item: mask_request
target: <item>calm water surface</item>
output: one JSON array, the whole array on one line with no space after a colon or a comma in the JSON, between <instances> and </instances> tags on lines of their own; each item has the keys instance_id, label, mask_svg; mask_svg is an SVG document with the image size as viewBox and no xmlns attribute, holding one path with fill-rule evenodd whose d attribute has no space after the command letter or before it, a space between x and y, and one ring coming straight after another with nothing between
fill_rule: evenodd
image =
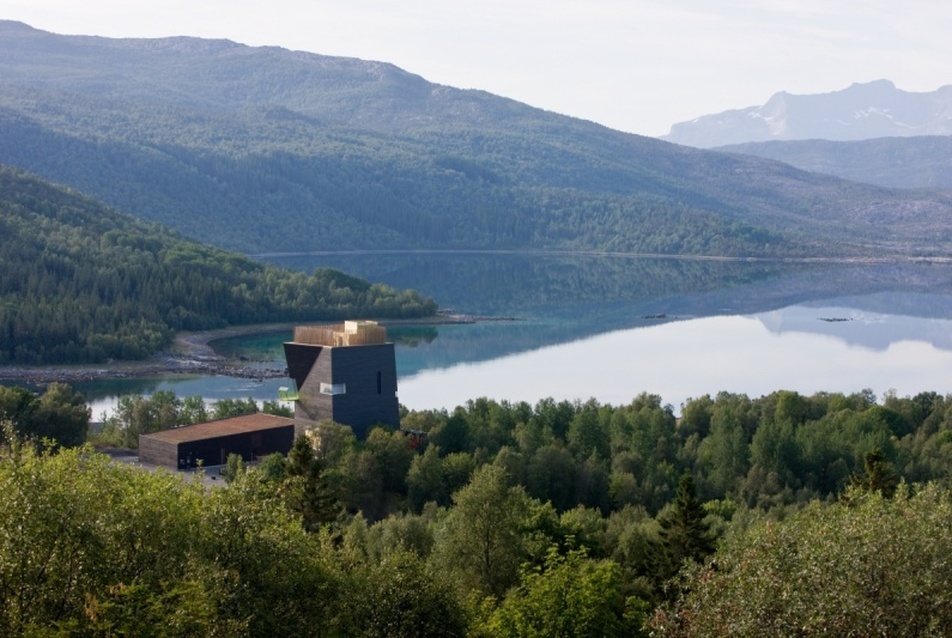
<instances>
[{"instance_id":1,"label":"calm water surface","mask_svg":"<svg viewBox=\"0 0 952 638\"><path fill-rule=\"evenodd\" d=\"M952 392L952 267L931 265L835 266L665 260L610 257L525 256L502 254L359 254L267 258L273 263L307 271L327 265L397 287L412 287L461 312L512 317L517 320L467 325L392 329L397 355L400 402L411 409L452 408L476 397L535 402L544 397L624 404L642 392L656 394L677 410L686 399L725 390L759 396L777 390L852 392L869 389L879 396L890 390L904 396L922 391ZM95 416L110 409L120 394L171 390L184 397L273 399L288 379L253 381L223 377L171 378L77 385L91 400ZM281 342L291 335L270 335L219 342L220 349L282 364Z\"/></svg>"}]
</instances>

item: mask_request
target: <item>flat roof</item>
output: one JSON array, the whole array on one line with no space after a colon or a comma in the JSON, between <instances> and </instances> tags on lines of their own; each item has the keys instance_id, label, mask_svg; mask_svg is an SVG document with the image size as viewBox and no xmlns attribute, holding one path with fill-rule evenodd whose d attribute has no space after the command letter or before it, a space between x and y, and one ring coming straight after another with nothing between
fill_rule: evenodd
<instances>
[{"instance_id":1,"label":"flat roof","mask_svg":"<svg viewBox=\"0 0 952 638\"><path fill-rule=\"evenodd\" d=\"M141 435L140 436L154 439L165 442L176 443L209 439L233 435L273 429L288 426L293 426L294 422L292 418L262 413L245 415L197 424L179 427Z\"/></svg>"}]
</instances>

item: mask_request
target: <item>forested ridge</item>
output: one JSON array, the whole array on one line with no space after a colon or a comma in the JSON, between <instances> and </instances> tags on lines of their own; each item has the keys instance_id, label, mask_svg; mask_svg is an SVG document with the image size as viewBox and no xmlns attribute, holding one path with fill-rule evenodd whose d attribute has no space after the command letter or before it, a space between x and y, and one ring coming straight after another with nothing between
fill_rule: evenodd
<instances>
[{"instance_id":1,"label":"forested ridge","mask_svg":"<svg viewBox=\"0 0 952 638\"><path fill-rule=\"evenodd\" d=\"M860 185L797 170L777 162L682 147L550 113L482 92L437 85L388 64L194 38L115 39L54 35L14 22L0 22L0 160L75 188L121 210L168 225L199 241L246 252L374 248L488 248L588 250L675 254L751 256L881 255L885 252L935 253L952 238L947 215L952 202L944 192L906 192Z\"/></svg>"},{"instance_id":2,"label":"forested ridge","mask_svg":"<svg viewBox=\"0 0 952 638\"><path fill-rule=\"evenodd\" d=\"M952 398L927 391L914 396L778 392L758 398L724 392L687 401L679 419L657 396L642 394L625 406L545 400L533 405L476 399L451 411L403 411L401 432L378 428L360 442L346 426L323 422L311 439L299 438L286 458L274 454L250 469L232 456L215 490L165 472L150 473L120 465L85 448L52 451L18 437L44 413L70 415L71 393L63 388L31 402L23 391L0 393L0 408L9 421L0 458L0 632L103 636L161 626L163 635L412 636L834 635L941 636L951 622L948 585L952 580L952 494L948 486L952 446ZM164 392L149 398L127 398L97 440L207 418L202 402ZM229 401L218 416L257 407Z\"/></svg>"},{"instance_id":3,"label":"forested ridge","mask_svg":"<svg viewBox=\"0 0 952 638\"><path fill-rule=\"evenodd\" d=\"M231 325L291 321L322 321L356 317L416 317L435 313L436 303L412 291L399 291L325 268L308 275L258 263L241 255L191 242L159 225L113 211L77 193L60 188L15 169L0 167L0 364L13 362L31 364L98 362L110 359L141 359L169 345L175 331L212 329Z\"/></svg>"}]
</instances>

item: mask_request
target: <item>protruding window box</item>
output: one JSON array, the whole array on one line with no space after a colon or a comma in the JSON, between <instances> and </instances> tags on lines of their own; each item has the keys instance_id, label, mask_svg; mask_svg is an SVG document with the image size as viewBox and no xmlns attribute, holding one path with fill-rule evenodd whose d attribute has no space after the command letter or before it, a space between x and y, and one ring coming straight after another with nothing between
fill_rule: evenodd
<instances>
[{"instance_id":1,"label":"protruding window box","mask_svg":"<svg viewBox=\"0 0 952 638\"><path fill-rule=\"evenodd\" d=\"M320 382L320 393L333 396L346 394L346 383L330 383Z\"/></svg>"},{"instance_id":2,"label":"protruding window box","mask_svg":"<svg viewBox=\"0 0 952 638\"><path fill-rule=\"evenodd\" d=\"M296 388L292 389L286 386L278 387L278 397L280 401L291 402L299 400L299 393Z\"/></svg>"}]
</instances>

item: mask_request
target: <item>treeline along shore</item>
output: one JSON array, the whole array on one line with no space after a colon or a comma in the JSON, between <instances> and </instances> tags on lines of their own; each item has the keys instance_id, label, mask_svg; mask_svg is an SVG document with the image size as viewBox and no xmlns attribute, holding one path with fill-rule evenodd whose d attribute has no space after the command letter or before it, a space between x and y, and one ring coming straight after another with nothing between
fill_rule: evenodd
<instances>
[{"instance_id":1,"label":"treeline along shore","mask_svg":"<svg viewBox=\"0 0 952 638\"><path fill-rule=\"evenodd\" d=\"M172 374L200 374L259 379L285 377L287 372L284 366L265 367L260 365L250 366L244 360L226 357L215 351L214 342L221 339L262 334L271 334L292 331L296 323L275 323L240 326L204 331L179 333L170 348L141 361L114 361L92 365L46 365L40 366L0 365L0 380L41 384L59 382L66 383L98 379L138 377ZM378 322L385 327L457 325L496 321L518 321L518 317L474 315L441 310L432 315L406 319L382 319Z\"/></svg>"},{"instance_id":2,"label":"treeline along shore","mask_svg":"<svg viewBox=\"0 0 952 638\"><path fill-rule=\"evenodd\" d=\"M0 304L0 367L86 364L100 366L114 362L142 361L150 371L157 366L192 369L210 362L178 361L174 357L156 361L154 355L172 349L176 334L262 324L293 322L333 322L358 317L409 319L434 316L438 309L436 302L412 290L398 290L324 267L307 274L264 264L247 257L190 241L163 227L125 215L81 195L13 169L0 167Z\"/></svg>"}]
</instances>

